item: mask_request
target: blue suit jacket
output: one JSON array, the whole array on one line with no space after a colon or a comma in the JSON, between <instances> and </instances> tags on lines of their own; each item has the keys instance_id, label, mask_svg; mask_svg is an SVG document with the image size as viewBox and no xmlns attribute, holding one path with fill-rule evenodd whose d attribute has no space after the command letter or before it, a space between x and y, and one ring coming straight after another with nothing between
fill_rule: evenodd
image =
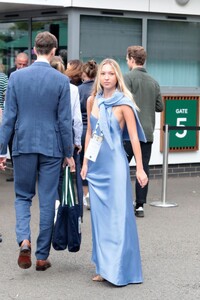
<instances>
[{"instance_id":1,"label":"blue suit jacket","mask_svg":"<svg viewBox=\"0 0 200 300\"><path fill-rule=\"evenodd\" d=\"M71 114L69 78L51 67L47 62L35 62L28 67L12 73L10 77L6 94L5 108L2 125L0 129L0 154L6 154L8 143L13 132L14 132L12 155L15 156L20 154L37 153L53 157L61 157L66 156L70 158L73 154L72 123Z\"/></svg>"}]
</instances>

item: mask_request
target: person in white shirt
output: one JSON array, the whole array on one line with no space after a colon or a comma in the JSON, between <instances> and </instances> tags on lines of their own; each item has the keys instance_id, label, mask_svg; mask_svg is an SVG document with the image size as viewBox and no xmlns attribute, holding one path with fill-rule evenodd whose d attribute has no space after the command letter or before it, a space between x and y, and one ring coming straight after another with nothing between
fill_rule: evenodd
<instances>
[{"instance_id":1,"label":"person in white shirt","mask_svg":"<svg viewBox=\"0 0 200 300\"><path fill-rule=\"evenodd\" d=\"M74 142L74 146L78 148L80 153L82 148L81 145L81 140L82 132L83 128L81 111L80 106L80 101L79 96L78 87L73 84L70 84L71 107L71 108L73 123ZM51 59L50 63L52 67L64 74L65 69L64 64L61 57L59 56L55 56Z\"/></svg>"},{"instance_id":2,"label":"person in white shirt","mask_svg":"<svg viewBox=\"0 0 200 300\"><path fill-rule=\"evenodd\" d=\"M82 149L81 143L82 131L83 131L82 116L81 112L79 94L78 87L73 84L70 83L71 110L73 125L73 132L74 154L74 158L76 166L76 176L77 186L78 198L81 208L81 216L83 216L83 193L82 180L80 174L81 168L80 157L80 153ZM54 56L51 60L50 62L51 66L62 73L64 73L65 69L64 64L61 57L59 56ZM63 170L61 170L61 172L58 190L59 194L59 198L61 199L62 192Z\"/></svg>"}]
</instances>

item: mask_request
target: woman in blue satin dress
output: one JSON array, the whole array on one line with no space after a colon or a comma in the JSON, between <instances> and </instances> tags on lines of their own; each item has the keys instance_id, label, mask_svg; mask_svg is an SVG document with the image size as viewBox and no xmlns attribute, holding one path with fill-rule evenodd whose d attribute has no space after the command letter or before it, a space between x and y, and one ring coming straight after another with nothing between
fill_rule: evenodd
<instances>
[{"instance_id":1,"label":"woman in blue satin dress","mask_svg":"<svg viewBox=\"0 0 200 300\"><path fill-rule=\"evenodd\" d=\"M88 117L88 123L85 146L85 155L81 174L82 178L88 180L91 205L92 239L93 246L92 253L92 260L96 266L96 275L92 281L107 281L117 286L123 286L132 283L143 283L139 243L133 207L133 202L132 187L128 162L123 145L123 138L128 135L132 145L136 163L136 176L142 187L146 185L148 181L147 176L143 169L141 152L139 140L146 142L144 133L138 118L136 110L137 108L132 96L125 86L120 68L117 62L112 59L105 59L99 66L97 76L94 85L94 97L90 97L87 105Z\"/></svg>"}]
</instances>

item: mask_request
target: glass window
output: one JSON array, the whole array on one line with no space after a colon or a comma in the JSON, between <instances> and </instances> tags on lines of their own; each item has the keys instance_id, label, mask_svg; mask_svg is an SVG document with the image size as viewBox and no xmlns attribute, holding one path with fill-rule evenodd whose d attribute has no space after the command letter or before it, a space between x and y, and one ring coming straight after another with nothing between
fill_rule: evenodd
<instances>
[{"instance_id":1,"label":"glass window","mask_svg":"<svg viewBox=\"0 0 200 300\"><path fill-rule=\"evenodd\" d=\"M128 71L126 61L126 51L127 47L133 44L137 44L141 45L142 39L142 20L138 19L131 19L112 17L107 17L81 16L80 29L80 60L86 61L91 59L95 59L98 63L104 59L104 58L109 57L116 59L120 65L123 73Z\"/></svg>"},{"instance_id":2,"label":"glass window","mask_svg":"<svg viewBox=\"0 0 200 300\"><path fill-rule=\"evenodd\" d=\"M58 54L59 50L63 49L67 49L68 42L67 44L68 37L67 33L68 29L68 25L66 17L65 19L57 20L52 19L38 20L33 20L32 25L32 49L34 46L34 41L37 34L42 31L48 31L55 35L58 41L58 49L56 54Z\"/></svg>"},{"instance_id":3,"label":"glass window","mask_svg":"<svg viewBox=\"0 0 200 300\"><path fill-rule=\"evenodd\" d=\"M20 52L27 52L28 48L28 22L24 21L18 21L20 22L0 23L0 64L2 64L4 69L4 71L6 74L9 68L14 66L15 56Z\"/></svg>"},{"instance_id":4,"label":"glass window","mask_svg":"<svg viewBox=\"0 0 200 300\"><path fill-rule=\"evenodd\" d=\"M57 37L59 46L58 51L61 49L67 49L67 18L63 19L45 19L39 20L35 19L32 23L32 37L29 36L29 24L28 20L26 21L10 22L4 23L0 23L0 61L1 69L7 74L8 69L14 67L16 55L20 52L26 52L29 56L29 48L30 38L32 38L32 62L36 58L33 52L34 40L38 32L43 31L49 31Z\"/></svg>"},{"instance_id":5,"label":"glass window","mask_svg":"<svg viewBox=\"0 0 200 300\"><path fill-rule=\"evenodd\" d=\"M200 28L200 23L190 22L167 21L149 20L148 23L147 59L147 66L148 72L152 74L157 79L161 86L197 87L200 83L200 76L199 72L200 68L200 34L199 36Z\"/></svg>"}]
</instances>

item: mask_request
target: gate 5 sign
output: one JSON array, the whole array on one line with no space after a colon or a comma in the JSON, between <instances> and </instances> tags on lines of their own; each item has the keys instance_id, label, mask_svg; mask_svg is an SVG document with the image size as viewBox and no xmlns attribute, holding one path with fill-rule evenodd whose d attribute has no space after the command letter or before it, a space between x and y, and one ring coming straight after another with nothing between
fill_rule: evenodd
<instances>
[{"instance_id":1,"label":"gate 5 sign","mask_svg":"<svg viewBox=\"0 0 200 300\"><path fill-rule=\"evenodd\" d=\"M198 143L197 140L198 135L196 130L188 130L184 129L185 126L198 126L198 97L187 97L165 97L165 124L176 126L182 126L183 130L177 129L179 130L170 130L169 135L169 146L170 150L180 151L187 150L197 150Z\"/></svg>"}]
</instances>

